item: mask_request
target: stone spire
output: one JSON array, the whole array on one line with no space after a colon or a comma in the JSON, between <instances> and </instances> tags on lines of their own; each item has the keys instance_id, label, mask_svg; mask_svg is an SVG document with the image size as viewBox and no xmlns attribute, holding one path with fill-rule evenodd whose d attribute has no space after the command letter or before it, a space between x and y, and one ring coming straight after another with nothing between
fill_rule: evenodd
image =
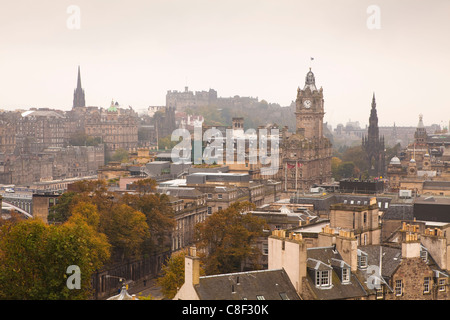
<instances>
[{"instance_id":1,"label":"stone spire","mask_svg":"<svg viewBox=\"0 0 450 320\"><path fill-rule=\"evenodd\" d=\"M367 137L363 137L362 145L363 149L366 153L366 155L369 167L369 174L376 177L384 175L385 170L384 165L385 167L384 136L380 138L379 134L378 119L376 105L375 92L373 95L369 120L368 134Z\"/></svg>"},{"instance_id":2,"label":"stone spire","mask_svg":"<svg viewBox=\"0 0 450 320\"><path fill-rule=\"evenodd\" d=\"M77 86L74 92L73 108L86 106L85 99L85 95L84 91L81 86L81 79L80 68L78 65L78 71Z\"/></svg>"}]
</instances>

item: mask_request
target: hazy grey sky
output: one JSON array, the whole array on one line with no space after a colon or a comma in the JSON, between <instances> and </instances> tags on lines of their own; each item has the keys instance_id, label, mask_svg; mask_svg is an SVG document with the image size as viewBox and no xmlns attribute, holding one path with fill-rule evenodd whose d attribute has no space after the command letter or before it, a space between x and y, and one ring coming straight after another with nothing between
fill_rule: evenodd
<instances>
[{"instance_id":1,"label":"hazy grey sky","mask_svg":"<svg viewBox=\"0 0 450 320\"><path fill-rule=\"evenodd\" d=\"M256 97L285 106L295 100L297 86L303 87L306 74L310 66L310 57L314 57L312 69L316 77L316 85L324 89L326 120L333 125L358 120L363 127L368 123L372 93L376 93L379 125L417 125L419 113L423 113L425 124L437 123L447 126L450 119L450 0L353 0L318 0L313 1L293 0L23 0L10 1L1 0L0 15L0 108L7 109L45 107L67 110L71 108L76 79L77 67L81 66L82 80L87 105L108 107L111 99L138 110L153 105L164 105L167 90L184 90L185 84L193 91L215 89L222 98L236 95ZM80 7L80 29L69 29L66 22L72 15L66 11L71 4ZM373 15L366 10L371 4L380 7L380 29L370 30L366 22Z\"/></svg>"}]
</instances>

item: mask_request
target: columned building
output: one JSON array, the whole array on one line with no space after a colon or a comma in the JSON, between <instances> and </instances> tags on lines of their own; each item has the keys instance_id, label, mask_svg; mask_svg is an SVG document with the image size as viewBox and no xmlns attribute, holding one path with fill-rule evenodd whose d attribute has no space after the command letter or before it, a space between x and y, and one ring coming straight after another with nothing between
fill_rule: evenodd
<instances>
[{"instance_id":1,"label":"columned building","mask_svg":"<svg viewBox=\"0 0 450 320\"><path fill-rule=\"evenodd\" d=\"M298 88L297 93L295 117L296 115L296 131L293 135L286 132L283 133L282 144L283 186L286 191L299 192L307 191L314 185L331 182L331 142L323 134L324 101L323 96L323 88L317 89L315 83L315 77L311 69L306 76L305 84L303 89Z\"/></svg>"}]
</instances>

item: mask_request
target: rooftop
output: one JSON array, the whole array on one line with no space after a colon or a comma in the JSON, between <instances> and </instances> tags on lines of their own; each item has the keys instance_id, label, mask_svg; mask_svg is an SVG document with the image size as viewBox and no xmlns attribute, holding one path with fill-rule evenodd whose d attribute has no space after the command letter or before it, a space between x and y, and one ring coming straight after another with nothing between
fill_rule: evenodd
<instances>
[{"instance_id":1,"label":"rooftop","mask_svg":"<svg viewBox=\"0 0 450 320\"><path fill-rule=\"evenodd\" d=\"M298 300L300 299L286 272L282 269L276 269L274 270L265 270L244 272L224 274L200 277L199 284L194 287L199 296L200 300L267 300Z\"/></svg>"}]
</instances>

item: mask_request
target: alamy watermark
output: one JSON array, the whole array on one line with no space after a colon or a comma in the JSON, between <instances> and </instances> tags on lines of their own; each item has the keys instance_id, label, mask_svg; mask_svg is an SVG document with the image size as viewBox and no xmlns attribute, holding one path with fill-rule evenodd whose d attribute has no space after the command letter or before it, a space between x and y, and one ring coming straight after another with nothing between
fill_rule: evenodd
<instances>
[{"instance_id":1,"label":"alamy watermark","mask_svg":"<svg viewBox=\"0 0 450 320\"><path fill-rule=\"evenodd\" d=\"M81 27L81 10L79 6L75 5L71 5L66 9L67 14L70 14L66 21L66 25L68 29L73 30L79 30Z\"/></svg>"},{"instance_id":2,"label":"alamy watermark","mask_svg":"<svg viewBox=\"0 0 450 320\"><path fill-rule=\"evenodd\" d=\"M190 132L186 129L178 129L174 130L171 136L171 140L179 142L171 151L171 157L173 162L177 164L184 163L203 164L260 164L266 167L261 168L262 172L267 175L273 175L277 173L279 168L279 130L275 128L271 129L270 132L266 129L247 129L245 132L242 130L225 129L225 137L220 129L213 127L208 129L203 132L202 125L194 126L193 140Z\"/></svg>"},{"instance_id":3,"label":"alamy watermark","mask_svg":"<svg viewBox=\"0 0 450 320\"><path fill-rule=\"evenodd\" d=\"M376 265L369 265L367 269L366 275L367 281L367 287L370 289L380 289L381 287L382 278L381 273L380 267Z\"/></svg>"},{"instance_id":4,"label":"alamy watermark","mask_svg":"<svg viewBox=\"0 0 450 320\"><path fill-rule=\"evenodd\" d=\"M66 269L66 274L71 274L66 281L66 284L67 288L71 290L76 289L81 289L81 271L78 265L71 265Z\"/></svg>"},{"instance_id":5,"label":"alamy watermark","mask_svg":"<svg viewBox=\"0 0 450 320\"><path fill-rule=\"evenodd\" d=\"M369 16L367 19L366 24L368 29L370 30L381 29L381 11L379 6L377 5L372 5L368 6L366 11Z\"/></svg>"}]
</instances>

